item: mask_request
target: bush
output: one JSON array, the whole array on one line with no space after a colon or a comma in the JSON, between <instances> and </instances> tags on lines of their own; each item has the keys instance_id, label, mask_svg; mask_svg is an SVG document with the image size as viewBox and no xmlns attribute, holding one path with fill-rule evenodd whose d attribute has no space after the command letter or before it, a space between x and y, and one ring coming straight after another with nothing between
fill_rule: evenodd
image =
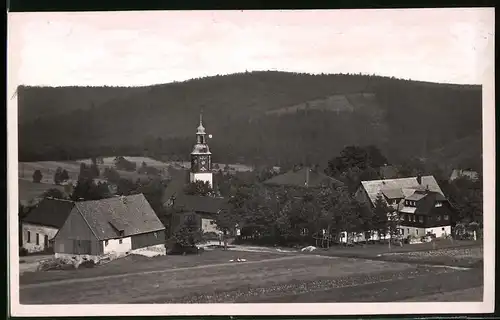
<instances>
[{"instance_id":1,"label":"bush","mask_svg":"<svg viewBox=\"0 0 500 320\"><path fill-rule=\"evenodd\" d=\"M172 255L179 255L194 254L198 254L204 251L205 250L194 245L192 246L184 246L178 243L174 243L170 249L167 253L167 254Z\"/></svg>"},{"instance_id":2,"label":"bush","mask_svg":"<svg viewBox=\"0 0 500 320\"><path fill-rule=\"evenodd\" d=\"M40 271L63 270L69 270L76 269L76 268L72 260L68 260L59 258L53 258L55 259L47 260L43 261L39 263L37 270Z\"/></svg>"},{"instance_id":3,"label":"bush","mask_svg":"<svg viewBox=\"0 0 500 320\"><path fill-rule=\"evenodd\" d=\"M28 254L28 250L25 248L21 247L19 250L19 256L26 256Z\"/></svg>"}]
</instances>

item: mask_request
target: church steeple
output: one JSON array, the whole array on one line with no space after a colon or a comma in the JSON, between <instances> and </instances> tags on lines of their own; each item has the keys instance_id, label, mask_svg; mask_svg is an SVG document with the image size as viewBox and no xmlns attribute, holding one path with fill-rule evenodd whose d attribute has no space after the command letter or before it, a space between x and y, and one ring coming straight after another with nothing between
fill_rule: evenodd
<instances>
[{"instance_id":1,"label":"church steeple","mask_svg":"<svg viewBox=\"0 0 500 320\"><path fill-rule=\"evenodd\" d=\"M205 127L203 125L203 115L200 111L199 125L196 132L196 142L191 153L191 183L199 180L207 182L212 185L211 158L211 153L207 144Z\"/></svg>"}]
</instances>

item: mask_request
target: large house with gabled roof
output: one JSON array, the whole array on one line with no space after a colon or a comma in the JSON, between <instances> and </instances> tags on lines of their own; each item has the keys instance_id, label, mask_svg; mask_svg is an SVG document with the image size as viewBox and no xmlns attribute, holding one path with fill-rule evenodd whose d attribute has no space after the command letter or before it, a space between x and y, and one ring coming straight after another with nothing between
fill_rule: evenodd
<instances>
[{"instance_id":1,"label":"large house with gabled roof","mask_svg":"<svg viewBox=\"0 0 500 320\"><path fill-rule=\"evenodd\" d=\"M123 254L139 249L165 246L165 227L160 220L142 193L138 195L122 196L98 200L75 202L73 207L66 220L57 233L54 239L54 250L56 257L63 256L84 256L91 259L108 254Z\"/></svg>"},{"instance_id":2,"label":"large house with gabled roof","mask_svg":"<svg viewBox=\"0 0 500 320\"><path fill-rule=\"evenodd\" d=\"M451 234L451 228L453 221L453 209L437 182L433 176L418 176L406 178L362 181L360 186L356 193L358 200L367 201L373 206L380 195L387 205L393 208L398 218L398 234L404 237L411 236L420 237L429 234L433 234L437 237L442 237Z\"/></svg>"}]
</instances>

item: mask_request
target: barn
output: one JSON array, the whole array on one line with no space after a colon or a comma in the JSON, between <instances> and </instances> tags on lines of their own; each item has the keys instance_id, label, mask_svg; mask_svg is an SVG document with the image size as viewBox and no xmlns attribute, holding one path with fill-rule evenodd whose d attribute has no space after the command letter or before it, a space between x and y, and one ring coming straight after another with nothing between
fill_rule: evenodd
<instances>
[{"instance_id":1,"label":"barn","mask_svg":"<svg viewBox=\"0 0 500 320\"><path fill-rule=\"evenodd\" d=\"M76 202L64 224L55 237L54 248L56 257L81 255L91 259L108 254L123 254L139 249L158 247L164 246L165 240L165 228L143 194L118 197L99 200Z\"/></svg>"},{"instance_id":2,"label":"barn","mask_svg":"<svg viewBox=\"0 0 500 320\"><path fill-rule=\"evenodd\" d=\"M26 249L29 252L37 252L44 251L52 247L52 241L54 237L65 222L74 206L74 202L66 200L51 198L45 198L34 207L21 221L22 247Z\"/></svg>"}]
</instances>

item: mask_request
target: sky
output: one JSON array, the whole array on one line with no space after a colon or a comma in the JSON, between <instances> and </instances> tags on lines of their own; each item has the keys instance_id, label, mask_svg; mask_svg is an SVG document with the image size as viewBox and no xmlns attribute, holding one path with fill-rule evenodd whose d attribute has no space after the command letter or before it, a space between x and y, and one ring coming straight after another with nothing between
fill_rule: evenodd
<instances>
[{"instance_id":1,"label":"sky","mask_svg":"<svg viewBox=\"0 0 500 320\"><path fill-rule=\"evenodd\" d=\"M192 78L259 70L273 70L312 73L362 73L425 81L464 84L480 84L485 68L492 66L484 63L485 51L494 38L494 10L484 9L432 9L269 11L173 11L50 13L10 13L8 18L10 58L17 64L14 71L18 84L44 86L82 85L87 86L138 86L188 80Z\"/></svg>"}]
</instances>

